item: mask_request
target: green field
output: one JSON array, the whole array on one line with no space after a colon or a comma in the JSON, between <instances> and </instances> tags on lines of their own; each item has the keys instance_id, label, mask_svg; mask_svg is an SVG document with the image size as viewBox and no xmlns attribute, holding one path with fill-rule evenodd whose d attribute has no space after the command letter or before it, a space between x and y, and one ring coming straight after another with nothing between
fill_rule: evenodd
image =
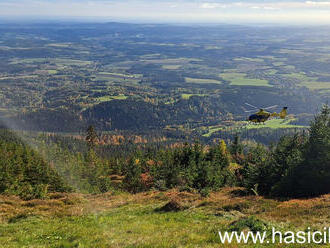
<instances>
[{"instance_id":1,"label":"green field","mask_svg":"<svg viewBox=\"0 0 330 248\"><path fill-rule=\"evenodd\" d=\"M93 80L97 80L110 82L127 83L134 84L140 81L141 77L141 75L137 74L128 74L109 72L101 72L96 74L93 76Z\"/></svg>"},{"instance_id":2,"label":"green field","mask_svg":"<svg viewBox=\"0 0 330 248\"><path fill-rule=\"evenodd\" d=\"M165 58L163 59L156 59L140 60L143 62L154 64L171 65L179 65L186 64L190 62L198 62L203 60L196 58L175 58L173 59L169 58Z\"/></svg>"},{"instance_id":3,"label":"green field","mask_svg":"<svg viewBox=\"0 0 330 248\"><path fill-rule=\"evenodd\" d=\"M295 79L301 80L302 81L314 80L318 79L314 77L309 77L304 73L291 73L289 74L281 74L282 76Z\"/></svg>"},{"instance_id":4,"label":"green field","mask_svg":"<svg viewBox=\"0 0 330 248\"><path fill-rule=\"evenodd\" d=\"M237 122L233 123L233 125L229 127L223 125L211 126L205 128L208 132L202 136L206 137L210 137L212 134L222 130L225 131L239 129L249 129L247 130L256 129L268 128L273 129L279 129L300 128L308 128L308 126L297 125L289 124L296 119L290 119L284 119L286 120L278 119L272 119L260 124L256 124L245 121Z\"/></svg>"},{"instance_id":5,"label":"green field","mask_svg":"<svg viewBox=\"0 0 330 248\"><path fill-rule=\"evenodd\" d=\"M307 128L307 126L297 125L290 124L291 121L293 121L293 119L284 119L286 120L280 119L272 119L267 121L263 124L251 124L251 123L246 125L245 128L250 129L270 128L272 129L287 128Z\"/></svg>"},{"instance_id":6,"label":"green field","mask_svg":"<svg viewBox=\"0 0 330 248\"><path fill-rule=\"evenodd\" d=\"M59 71L52 69L54 70L47 70L47 73L50 74L55 74Z\"/></svg>"},{"instance_id":7,"label":"green field","mask_svg":"<svg viewBox=\"0 0 330 248\"><path fill-rule=\"evenodd\" d=\"M104 96L96 98L94 99L98 102L104 102L114 100L123 100L127 99L127 96L123 95L119 95L117 96Z\"/></svg>"},{"instance_id":8,"label":"green field","mask_svg":"<svg viewBox=\"0 0 330 248\"><path fill-rule=\"evenodd\" d=\"M180 65L162 65L163 70L164 69L171 70L175 70L180 68L182 66Z\"/></svg>"},{"instance_id":9,"label":"green field","mask_svg":"<svg viewBox=\"0 0 330 248\"><path fill-rule=\"evenodd\" d=\"M211 79L195 78L186 77L185 79L186 83L190 83L205 84L222 84L222 82L217 80Z\"/></svg>"},{"instance_id":10,"label":"green field","mask_svg":"<svg viewBox=\"0 0 330 248\"><path fill-rule=\"evenodd\" d=\"M243 57L245 58L241 57L243 58L237 58L233 59L236 61L249 62L254 62L261 63L265 61L261 58L251 58Z\"/></svg>"},{"instance_id":11,"label":"green field","mask_svg":"<svg viewBox=\"0 0 330 248\"><path fill-rule=\"evenodd\" d=\"M286 64L283 62L274 62L273 65L276 66L283 66Z\"/></svg>"},{"instance_id":12,"label":"green field","mask_svg":"<svg viewBox=\"0 0 330 248\"><path fill-rule=\"evenodd\" d=\"M231 85L235 85L242 86L246 85L255 86L265 86L272 87L268 82L267 80L255 79L246 78L246 74L245 73L231 72L224 72L226 73L221 73L219 76L225 80L229 81Z\"/></svg>"},{"instance_id":13,"label":"green field","mask_svg":"<svg viewBox=\"0 0 330 248\"><path fill-rule=\"evenodd\" d=\"M46 46L61 48L67 48L71 46L73 44L71 43L51 43Z\"/></svg>"},{"instance_id":14,"label":"green field","mask_svg":"<svg viewBox=\"0 0 330 248\"><path fill-rule=\"evenodd\" d=\"M210 137L212 134L221 130L223 130L226 128L222 126L210 126L212 127L207 127L208 133L207 133L202 136L206 137Z\"/></svg>"},{"instance_id":15,"label":"green field","mask_svg":"<svg viewBox=\"0 0 330 248\"><path fill-rule=\"evenodd\" d=\"M110 72L99 72L98 75L103 76L115 77L126 78L141 78L142 75L140 74L126 74L122 73Z\"/></svg>"},{"instance_id":16,"label":"green field","mask_svg":"<svg viewBox=\"0 0 330 248\"><path fill-rule=\"evenodd\" d=\"M43 63L47 62L54 63L60 65L80 66L84 66L92 64L92 62L90 61L80 60L72 59L54 58L32 58L30 59L12 59L11 63L9 64L26 64Z\"/></svg>"},{"instance_id":17,"label":"green field","mask_svg":"<svg viewBox=\"0 0 330 248\"><path fill-rule=\"evenodd\" d=\"M181 95L182 99L184 99L186 100L193 96L206 96L203 94L183 94Z\"/></svg>"},{"instance_id":18,"label":"green field","mask_svg":"<svg viewBox=\"0 0 330 248\"><path fill-rule=\"evenodd\" d=\"M303 82L299 85L304 86L310 89L315 90L326 89L330 89L330 82L318 82L314 81L316 82Z\"/></svg>"}]
</instances>

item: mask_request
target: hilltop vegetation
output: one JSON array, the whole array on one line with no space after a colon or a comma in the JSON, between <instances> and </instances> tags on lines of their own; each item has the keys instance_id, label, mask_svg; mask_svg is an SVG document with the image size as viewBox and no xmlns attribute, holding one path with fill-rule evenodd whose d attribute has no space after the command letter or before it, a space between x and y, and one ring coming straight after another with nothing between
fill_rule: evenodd
<instances>
[{"instance_id":1,"label":"hilltop vegetation","mask_svg":"<svg viewBox=\"0 0 330 248\"><path fill-rule=\"evenodd\" d=\"M198 194L177 191L159 192L152 191L147 193L131 194L122 193L118 194L87 195L75 194L51 194L49 200L38 200L22 201L13 197L0 196L0 230L2 234L0 238L1 246L5 248L28 246L35 247L133 247L238 247L237 243L221 245L218 233L220 231L241 230L266 230L274 226L279 231L302 231L310 227L314 230L322 230L329 222L328 212L330 196L326 195L310 200L299 200L279 201L256 196L236 196L241 188L227 188L219 192L211 193L209 197L203 198ZM172 201L183 207L179 210L173 211L158 211ZM288 247L288 244L271 244L266 247ZM239 247L256 247L255 244L250 243ZM290 244L290 247L307 247L304 245L296 245ZM308 247L320 247L318 244L308 244Z\"/></svg>"}]
</instances>

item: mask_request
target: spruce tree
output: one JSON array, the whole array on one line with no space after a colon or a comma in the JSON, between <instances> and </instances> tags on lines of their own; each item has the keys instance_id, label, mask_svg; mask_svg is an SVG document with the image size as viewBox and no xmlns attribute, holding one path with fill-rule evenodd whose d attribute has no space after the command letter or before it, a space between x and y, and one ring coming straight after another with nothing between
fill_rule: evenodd
<instances>
[{"instance_id":1,"label":"spruce tree","mask_svg":"<svg viewBox=\"0 0 330 248\"><path fill-rule=\"evenodd\" d=\"M86 139L89 149L93 149L97 141L98 136L97 135L95 129L91 124L87 129L86 138Z\"/></svg>"},{"instance_id":2,"label":"spruce tree","mask_svg":"<svg viewBox=\"0 0 330 248\"><path fill-rule=\"evenodd\" d=\"M330 109L328 105L324 105L320 114L316 116L310 127L310 136L306 146L306 149L304 153L304 163L296 170L295 177L295 194L299 196L312 196L330 193Z\"/></svg>"}]
</instances>

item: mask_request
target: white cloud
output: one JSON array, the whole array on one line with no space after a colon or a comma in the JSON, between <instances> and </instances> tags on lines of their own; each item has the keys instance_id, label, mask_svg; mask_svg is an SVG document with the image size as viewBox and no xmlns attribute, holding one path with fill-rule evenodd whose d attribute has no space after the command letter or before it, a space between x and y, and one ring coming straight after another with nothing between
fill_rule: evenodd
<instances>
[{"instance_id":1,"label":"white cloud","mask_svg":"<svg viewBox=\"0 0 330 248\"><path fill-rule=\"evenodd\" d=\"M267 10L280 10L280 8L273 7L267 6L266 6L262 9Z\"/></svg>"},{"instance_id":2,"label":"white cloud","mask_svg":"<svg viewBox=\"0 0 330 248\"><path fill-rule=\"evenodd\" d=\"M277 7L277 8L275 7L267 6L250 6L249 8L257 10L279 10L281 9Z\"/></svg>"},{"instance_id":3,"label":"white cloud","mask_svg":"<svg viewBox=\"0 0 330 248\"><path fill-rule=\"evenodd\" d=\"M228 6L224 4L214 3L203 3L200 7L200 8L207 9L223 8L225 8Z\"/></svg>"},{"instance_id":4,"label":"white cloud","mask_svg":"<svg viewBox=\"0 0 330 248\"><path fill-rule=\"evenodd\" d=\"M324 1L320 2L312 1L308 1L304 2L308 5L317 6L330 6L330 2Z\"/></svg>"},{"instance_id":5,"label":"white cloud","mask_svg":"<svg viewBox=\"0 0 330 248\"><path fill-rule=\"evenodd\" d=\"M125 1L119 0L0 0L0 17L10 16L15 17L39 17L53 18L62 17L91 17L104 18L114 20L154 20L164 22L178 21L185 22L218 22L240 22L244 23L249 21L254 22L272 22L276 23L291 22L311 22L330 23L330 0L324 0L320 2L313 0L306 1L304 0L298 1L294 0L284 1L269 0L265 1L257 0L238 0L234 1L224 0L196 0L192 1L184 0L161 0L157 1L147 0L129 0Z\"/></svg>"}]
</instances>

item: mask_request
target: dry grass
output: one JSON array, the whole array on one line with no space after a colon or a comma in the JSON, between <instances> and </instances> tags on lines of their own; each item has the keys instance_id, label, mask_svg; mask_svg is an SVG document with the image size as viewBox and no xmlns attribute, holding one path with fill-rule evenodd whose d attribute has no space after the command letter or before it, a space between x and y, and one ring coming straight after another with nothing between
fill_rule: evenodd
<instances>
[{"instance_id":1,"label":"dry grass","mask_svg":"<svg viewBox=\"0 0 330 248\"><path fill-rule=\"evenodd\" d=\"M224 188L222 191L211 193L209 197L205 198L201 197L199 193L181 192L174 190L163 192L153 191L136 194L135 195L125 193L115 194L109 193L96 195L80 194L57 193L49 194L48 199L37 199L25 201L13 196L0 195L0 221L5 222L14 216L24 214L47 217L54 216L78 216L103 212L110 209L132 204L157 204L166 203L170 201L175 201L190 208L203 208L206 212L221 211L229 212L232 211L238 211L246 215L259 215L264 218L274 221L283 221L295 223L299 225L308 222L316 222L330 218L330 194L315 198L309 199L294 199L286 201L280 201L271 199L267 199L259 196L238 196L232 193L240 189L238 188Z\"/></svg>"},{"instance_id":2,"label":"dry grass","mask_svg":"<svg viewBox=\"0 0 330 248\"><path fill-rule=\"evenodd\" d=\"M10 196L0 195L0 222L6 222L16 216L26 215L27 216L39 216L44 217L59 216L78 216L84 214L84 204L86 204L85 196L78 194L73 194L57 193L55 194L50 194L49 199L45 200L37 199L26 201L24 201L14 196Z\"/></svg>"},{"instance_id":3,"label":"dry grass","mask_svg":"<svg viewBox=\"0 0 330 248\"><path fill-rule=\"evenodd\" d=\"M4 247L20 247L24 245L28 247L80 247L79 244L84 247L219 247L219 241L216 234L218 230L227 230L236 221L252 216L272 226L286 230L304 230L308 227L319 229L330 225L330 195L325 195L317 198L282 201L255 196L247 195L239 196L240 188L226 188L218 192L212 192L208 198L202 198L199 193L182 192L175 190L164 192L152 191L133 195L126 193L110 193L95 195L73 194L58 193L49 195L49 199L24 201L16 197L0 195L0 231L5 233L0 239ZM170 207L170 211L159 211L165 206ZM224 247L238 247L233 245ZM22 227L25 231L21 232Z\"/></svg>"}]
</instances>

